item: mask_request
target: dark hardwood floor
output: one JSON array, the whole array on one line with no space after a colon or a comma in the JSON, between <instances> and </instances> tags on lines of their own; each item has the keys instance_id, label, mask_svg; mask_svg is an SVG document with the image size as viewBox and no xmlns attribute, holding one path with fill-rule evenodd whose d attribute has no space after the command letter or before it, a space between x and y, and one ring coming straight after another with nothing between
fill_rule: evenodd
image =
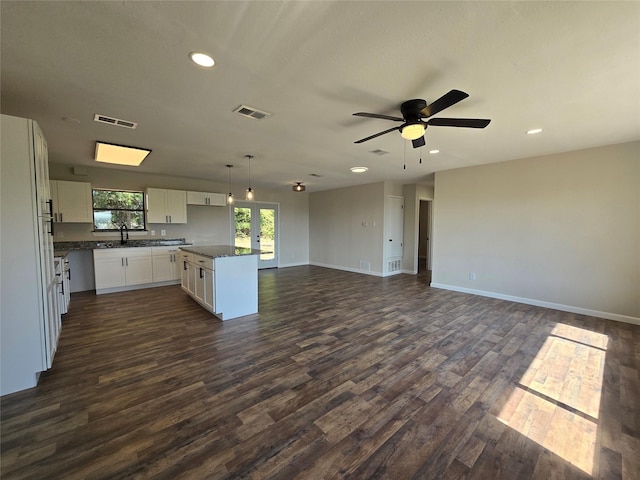
<instances>
[{"instance_id":1,"label":"dark hardwood floor","mask_svg":"<svg viewBox=\"0 0 640 480\"><path fill-rule=\"evenodd\" d=\"M222 478L281 479L541 479L640 479L640 327L493 299L429 288L425 275L382 278L307 266L260 272L260 314L222 323L204 311L175 286L98 296L91 293L73 294L52 370L43 374L38 387L1 398L1 474L3 479L215 479Z\"/></svg>"}]
</instances>

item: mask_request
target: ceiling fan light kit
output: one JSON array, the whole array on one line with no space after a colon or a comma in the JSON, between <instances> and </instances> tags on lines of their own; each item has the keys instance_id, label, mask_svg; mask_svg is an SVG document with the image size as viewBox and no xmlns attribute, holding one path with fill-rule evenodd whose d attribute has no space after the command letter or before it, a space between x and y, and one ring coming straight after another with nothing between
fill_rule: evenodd
<instances>
[{"instance_id":1,"label":"ceiling fan light kit","mask_svg":"<svg viewBox=\"0 0 640 480\"><path fill-rule=\"evenodd\" d=\"M424 124L420 123L415 123L411 124L408 124L403 127L401 131L401 135L404 139L409 140L416 140L424 135L426 129Z\"/></svg>"},{"instance_id":2,"label":"ceiling fan light kit","mask_svg":"<svg viewBox=\"0 0 640 480\"><path fill-rule=\"evenodd\" d=\"M306 186L301 184L303 183L301 182L295 182L296 184L292 186L292 190L295 192L302 192L306 190Z\"/></svg>"},{"instance_id":3,"label":"ceiling fan light kit","mask_svg":"<svg viewBox=\"0 0 640 480\"><path fill-rule=\"evenodd\" d=\"M468 97L467 93L455 89L450 91L430 104L422 99L414 99L403 102L400 108L402 117L397 117L386 115L362 112L352 114L358 116L403 122L400 126L391 128L356 141L353 143L361 143L394 131L400 131L402 137L412 142L414 148L423 147L426 143L424 137L427 126L442 126L472 128L484 128L490 123L490 119L444 118L434 118L425 120Z\"/></svg>"}]
</instances>

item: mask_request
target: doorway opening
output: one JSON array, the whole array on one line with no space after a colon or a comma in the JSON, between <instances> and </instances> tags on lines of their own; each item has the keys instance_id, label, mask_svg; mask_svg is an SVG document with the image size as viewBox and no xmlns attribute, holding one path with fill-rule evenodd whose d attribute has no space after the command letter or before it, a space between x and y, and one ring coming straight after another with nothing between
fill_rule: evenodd
<instances>
[{"instance_id":1,"label":"doorway opening","mask_svg":"<svg viewBox=\"0 0 640 480\"><path fill-rule=\"evenodd\" d=\"M427 278L430 283L431 275L431 227L431 211L432 201L428 200L419 200L418 245L418 275L429 277Z\"/></svg>"}]
</instances>

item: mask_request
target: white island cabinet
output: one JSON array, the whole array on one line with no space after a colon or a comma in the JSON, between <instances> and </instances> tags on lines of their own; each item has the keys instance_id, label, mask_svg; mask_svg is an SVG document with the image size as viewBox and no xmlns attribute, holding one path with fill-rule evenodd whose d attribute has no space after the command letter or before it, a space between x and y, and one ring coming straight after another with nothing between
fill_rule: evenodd
<instances>
[{"instance_id":1,"label":"white island cabinet","mask_svg":"<svg viewBox=\"0 0 640 480\"><path fill-rule=\"evenodd\" d=\"M225 245L218 246L180 247L180 257L182 273L182 289L204 308L224 320L228 320L242 316L258 313L258 251L247 248L236 247Z\"/></svg>"}]
</instances>

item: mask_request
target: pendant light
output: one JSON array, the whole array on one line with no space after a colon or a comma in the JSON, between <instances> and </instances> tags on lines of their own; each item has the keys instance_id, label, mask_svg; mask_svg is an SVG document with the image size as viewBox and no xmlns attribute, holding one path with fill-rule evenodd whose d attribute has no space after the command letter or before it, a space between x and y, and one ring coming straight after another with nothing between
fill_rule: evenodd
<instances>
[{"instance_id":1,"label":"pendant light","mask_svg":"<svg viewBox=\"0 0 640 480\"><path fill-rule=\"evenodd\" d=\"M251 186L251 160L253 157L253 155L244 155L246 156L244 157L248 159L248 164L249 180L248 185L249 185L246 191L246 200L250 201L254 200L254 192Z\"/></svg>"},{"instance_id":2,"label":"pendant light","mask_svg":"<svg viewBox=\"0 0 640 480\"><path fill-rule=\"evenodd\" d=\"M301 192L305 191L306 187L305 185L302 185L302 182L297 182L295 183L297 184L293 185L292 190L295 192Z\"/></svg>"},{"instance_id":3,"label":"pendant light","mask_svg":"<svg viewBox=\"0 0 640 480\"><path fill-rule=\"evenodd\" d=\"M234 203L234 199L233 194L231 191L231 168L233 168L233 165L229 164L225 165L228 169L228 188L229 192L227 198L227 205L231 205Z\"/></svg>"}]
</instances>

